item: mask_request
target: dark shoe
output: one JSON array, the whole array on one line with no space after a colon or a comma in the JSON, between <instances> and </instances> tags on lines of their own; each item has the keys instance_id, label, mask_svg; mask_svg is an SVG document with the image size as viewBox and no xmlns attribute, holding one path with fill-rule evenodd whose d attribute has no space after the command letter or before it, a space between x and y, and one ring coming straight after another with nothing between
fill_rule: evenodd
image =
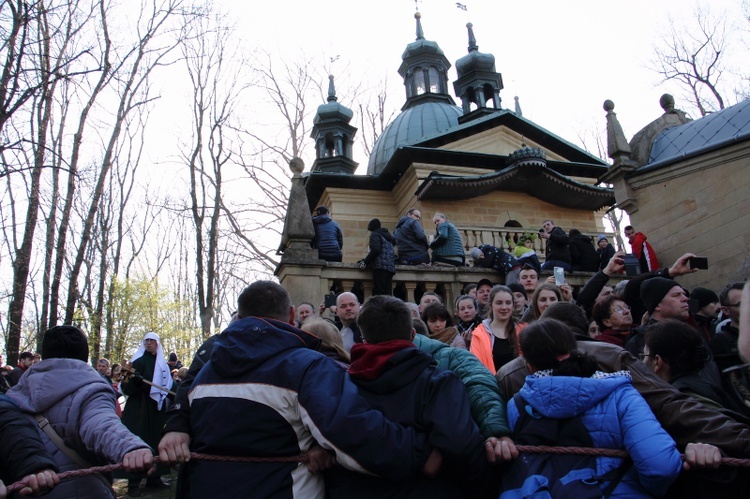
<instances>
[{"instance_id":1,"label":"dark shoe","mask_svg":"<svg viewBox=\"0 0 750 499\"><path fill-rule=\"evenodd\" d=\"M161 478L158 477L154 479L147 479L146 484L146 488L155 489L166 489L170 487L170 485L162 481Z\"/></svg>"}]
</instances>

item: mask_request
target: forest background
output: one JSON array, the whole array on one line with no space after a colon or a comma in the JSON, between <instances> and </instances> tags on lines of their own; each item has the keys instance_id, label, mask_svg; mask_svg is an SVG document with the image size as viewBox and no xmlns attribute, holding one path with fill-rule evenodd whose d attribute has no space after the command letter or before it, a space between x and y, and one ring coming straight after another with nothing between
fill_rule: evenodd
<instances>
[{"instance_id":1,"label":"forest background","mask_svg":"<svg viewBox=\"0 0 750 499\"><path fill-rule=\"evenodd\" d=\"M88 333L92 359L105 356L117 361L131 355L147 330L160 334L166 349L187 360L201 341L228 323L239 291L256 278L272 278L290 181L288 162L295 155L312 164L310 131L317 106L325 102L329 73L334 75L339 101L354 111L358 131L354 156L363 174L374 142L404 102L403 84L396 71L402 50L415 37L414 1L395 0L367 3L340 0L257 2L166 0L2 0L0 7L0 182L0 330L8 364L14 365L19 351L37 351L41 333L54 324L76 324ZM481 51L495 54L497 70L504 74L503 107L513 107L517 95L525 117L601 157L605 157L603 100L613 99L626 133L632 134L661 113L657 103L661 93L673 93L679 106L696 118L748 98L748 1L658 2L542 1L501 3L485 0L460 3L434 0L418 3L426 38L437 41L451 62L467 52L466 22L472 21Z\"/></svg>"}]
</instances>

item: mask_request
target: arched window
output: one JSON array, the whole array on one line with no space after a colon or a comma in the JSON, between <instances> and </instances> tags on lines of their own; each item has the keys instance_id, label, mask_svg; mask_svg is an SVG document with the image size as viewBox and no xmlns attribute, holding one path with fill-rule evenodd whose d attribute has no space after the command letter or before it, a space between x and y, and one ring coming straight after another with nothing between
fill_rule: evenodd
<instances>
[{"instance_id":1,"label":"arched window","mask_svg":"<svg viewBox=\"0 0 750 499\"><path fill-rule=\"evenodd\" d=\"M416 95L421 95L427 92L424 72L422 68L416 68L414 71L414 86Z\"/></svg>"},{"instance_id":2,"label":"arched window","mask_svg":"<svg viewBox=\"0 0 750 499\"><path fill-rule=\"evenodd\" d=\"M438 70L433 66L431 66L428 71L429 89L430 93L440 93L440 89L439 86L440 82Z\"/></svg>"},{"instance_id":3,"label":"arched window","mask_svg":"<svg viewBox=\"0 0 750 499\"><path fill-rule=\"evenodd\" d=\"M325 134L324 153L323 157L332 157L336 156L334 137L332 133Z\"/></svg>"}]
</instances>

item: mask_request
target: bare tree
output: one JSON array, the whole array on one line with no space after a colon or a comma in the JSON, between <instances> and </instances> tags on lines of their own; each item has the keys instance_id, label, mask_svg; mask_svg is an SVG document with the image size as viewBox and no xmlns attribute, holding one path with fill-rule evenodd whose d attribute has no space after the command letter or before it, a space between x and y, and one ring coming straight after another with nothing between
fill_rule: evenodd
<instances>
[{"instance_id":1,"label":"bare tree","mask_svg":"<svg viewBox=\"0 0 750 499\"><path fill-rule=\"evenodd\" d=\"M679 24L670 19L670 29L655 50L655 57L651 65L653 70L662 76L665 82L675 82L683 91L685 100L692 103L702 117L710 112L722 109L737 101L738 96L747 93L748 79L744 62L739 69L733 69L731 59L733 50L740 48L736 42L735 38L739 31L726 12L716 17L707 8L697 7L690 25Z\"/></svg>"},{"instance_id":2,"label":"bare tree","mask_svg":"<svg viewBox=\"0 0 750 499\"><path fill-rule=\"evenodd\" d=\"M225 170L232 162L232 154L228 144L228 133L235 133L231 123L239 97L246 86L236 77L243 64L231 47L232 31L220 14L212 18L204 18L204 23L199 27L200 35L192 38L190 42L183 45L183 57L192 87L193 124L192 141L183 158L189 170L190 212L194 229L197 303L203 338L207 338L211 335L220 272L219 263L219 241L222 213Z\"/></svg>"},{"instance_id":3,"label":"bare tree","mask_svg":"<svg viewBox=\"0 0 750 499\"><path fill-rule=\"evenodd\" d=\"M150 2L144 1L142 23L138 39L130 51L131 57L125 57L112 75L120 81L119 100L112 127L101 162L97 180L85 219L76 256L72 265L65 309L65 324L72 323L78 297L77 282L89 241L102 194L111 168L116 146L125 121L128 115L138 108L148 104L154 97L150 96L148 83L151 73L161 65L171 63L168 59L174 50L184 42L183 36L172 36L178 33L172 26L173 19L181 14L182 0L154 0Z\"/></svg>"}]
</instances>

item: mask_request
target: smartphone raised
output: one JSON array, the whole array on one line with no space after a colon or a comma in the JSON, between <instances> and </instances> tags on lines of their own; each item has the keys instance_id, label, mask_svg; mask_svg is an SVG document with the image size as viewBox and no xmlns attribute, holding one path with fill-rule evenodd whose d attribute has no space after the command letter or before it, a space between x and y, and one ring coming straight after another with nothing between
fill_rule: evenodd
<instances>
[{"instance_id":1,"label":"smartphone raised","mask_svg":"<svg viewBox=\"0 0 750 499\"><path fill-rule=\"evenodd\" d=\"M690 257L688 263L689 267L692 269L708 269L708 257Z\"/></svg>"},{"instance_id":2,"label":"smartphone raised","mask_svg":"<svg viewBox=\"0 0 750 499\"><path fill-rule=\"evenodd\" d=\"M336 295L334 294L326 294L324 298L324 303L326 308L329 308L336 305Z\"/></svg>"},{"instance_id":3,"label":"smartphone raised","mask_svg":"<svg viewBox=\"0 0 750 499\"><path fill-rule=\"evenodd\" d=\"M559 287L560 286L562 286L565 282L565 273L563 268L561 267L554 267L555 285Z\"/></svg>"}]
</instances>

